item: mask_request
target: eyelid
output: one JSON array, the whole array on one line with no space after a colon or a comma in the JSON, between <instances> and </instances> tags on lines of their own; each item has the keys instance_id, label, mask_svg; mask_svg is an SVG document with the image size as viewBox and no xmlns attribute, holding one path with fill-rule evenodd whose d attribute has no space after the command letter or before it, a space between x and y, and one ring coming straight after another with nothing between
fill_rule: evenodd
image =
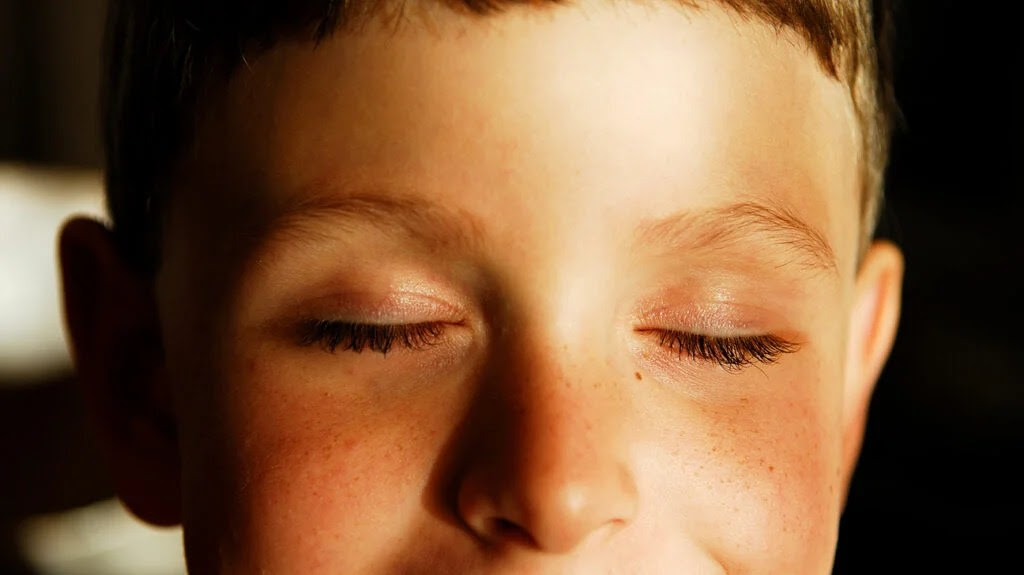
<instances>
[{"instance_id":1,"label":"eyelid","mask_svg":"<svg viewBox=\"0 0 1024 575\"><path fill-rule=\"evenodd\" d=\"M400 291L389 293L382 297L378 294L353 292L327 296L309 303L297 314L303 317L357 324L382 325L405 325L435 322L440 323L459 323L464 321L464 314L462 309L439 298L418 292Z\"/></svg>"},{"instance_id":2,"label":"eyelid","mask_svg":"<svg viewBox=\"0 0 1024 575\"><path fill-rule=\"evenodd\" d=\"M716 365L728 371L736 372L752 365L768 365L776 362L782 356L799 350L800 345L791 330L781 329L779 323L773 320L778 315L753 305L729 301L728 294L715 294L717 301L677 304L666 303L663 299L654 300L637 314L634 332L653 337L660 350L675 356L673 360L688 361L697 364Z\"/></svg>"},{"instance_id":3,"label":"eyelid","mask_svg":"<svg viewBox=\"0 0 1024 575\"><path fill-rule=\"evenodd\" d=\"M678 306L665 305L655 308L646 308L638 314L636 321L638 330L658 329L703 334L709 337L737 337L747 335L762 334L769 331L769 327L756 319L757 314L756 310L745 309L749 307L730 303L708 303L696 305Z\"/></svg>"}]
</instances>

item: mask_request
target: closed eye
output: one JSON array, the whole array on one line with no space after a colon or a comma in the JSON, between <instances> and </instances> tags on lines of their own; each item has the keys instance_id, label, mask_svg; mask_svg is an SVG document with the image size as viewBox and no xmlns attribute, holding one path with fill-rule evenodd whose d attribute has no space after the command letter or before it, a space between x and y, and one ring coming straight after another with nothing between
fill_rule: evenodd
<instances>
[{"instance_id":1,"label":"closed eye","mask_svg":"<svg viewBox=\"0 0 1024 575\"><path fill-rule=\"evenodd\" d=\"M339 350L360 353L365 350L386 354L397 345L405 349L418 351L440 343L444 333L445 324L441 322L425 322L409 324L372 324L330 320L312 320L303 324L299 343L304 346L319 345L329 352L334 353ZM736 371L750 365L775 363L783 355L799 350L799 345L771 334L750 336L733 336L721 337L674 330L654 329L638 330L656 337L659 345L675 354L681 359L685 357L701 362L714 363L727 370Z\"/></svg>"},{"instance_id":2,"label":"closed eye","mask_svg":"<svg viewBox=\"0 0 1024 575\"><path fill-rule=\"evenodd\" d=\"M715 363L728 371L737 371L751 365L775 363L782 355L795 352L799 349L799 345L771 334L748 336L733 336L721 337L673 330L653 329L639 330L656 337L660 346L674 353L681 359L685 357L701 362Z\"/></svg>"},{"instance_id":3,"label":"closed eye","mask_svg":"<svg viewBox=\"0 0 1024 575\"><path fill-rule=\"evenodd\" d=\"M303 324L301 329L300 344L306 346L319 345L332 354L338 350L360 353L365 350L386 354L396 345L409 350L419 350L435 345L441 341L444 331L445 324L441 322L427 322L408 324L371 324L329 320L312 320Z\"/></svg>"}]
</instances>

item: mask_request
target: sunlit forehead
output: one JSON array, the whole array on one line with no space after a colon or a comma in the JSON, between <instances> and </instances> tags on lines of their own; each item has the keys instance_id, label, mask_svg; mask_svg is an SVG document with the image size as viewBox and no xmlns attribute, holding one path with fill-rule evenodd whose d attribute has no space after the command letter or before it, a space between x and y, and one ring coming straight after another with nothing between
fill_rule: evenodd
<instances>
[{"instance_id":1,"label":"sunlit forehead","mask_svg":"<svg viewBox=\"0 0 1024 575\"><path fill-rule=\"evenodd\" d=\"M797 41L756 21L746 21L712 7L696 15L666 7L642 9L630 3L611 11L590 6L540 12L516 11L474 26L453 16L432 30L408 27L396 32L369 31L334 35L316 47L285 44L240 73L232 106L225 107L230 147L241 145L261 183L236 188L269 190L271 206L291 206L278 217L288 230L281 245L321 242L333 257L368 248L444 274L454 260L494 273L565 339L594 318L594 309L609 309L645 282L669 283L684 272L690 280L700 270L728 268L753 283L775 277L820 279L845 269L857 234L856 150L846 89L823 73L815 58ZM657 250L676 263L630 276Z\"/></svg>"},{"instance_id":2,"label":"sunlit forehead","mask_svg":"<svg viewBox=\"0 0 1024 575\"><path fill-rule=\"evenodd\" d=\"M266 145L264 173L280 181L279 188L300 186L313 168L327 174L403 172L411 181L436 181L471 199L511 182L521 186L519 194L603 193L602 188L630 194L628 200L657 194L669 181L691 190L707 189L710 183L736 178L736 172L807 172L809 163L853 156L848 125L833 126L839 107L845 115L845 91L821 73L812 55L761 24L738 21L719 10L708 9L698 18L669 7L642 9L627 4L615 9L569 8L534 13L518 10L480 25L452 24L459 33L433 33L410 26L399 33L337 35L311 51L304 46L284 49L254 64L254 72L235 83L247 93L225 113L244 125L253 112L245 102L268 108L256 116L276 118L273 131L261 134L245 127L245 138L259 147ZM276 96L253 95L269 84ZM296 110L295 102L311 103Z\"/></svg>"}]
</instances>

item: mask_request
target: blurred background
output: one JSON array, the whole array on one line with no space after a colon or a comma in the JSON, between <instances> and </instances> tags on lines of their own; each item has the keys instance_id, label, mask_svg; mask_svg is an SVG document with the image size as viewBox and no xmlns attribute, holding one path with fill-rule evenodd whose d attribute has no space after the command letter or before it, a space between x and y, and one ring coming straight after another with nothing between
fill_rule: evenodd
<instances>
[{"instance_id":1,"label":"blurred background","mask_svg":"<svg viewBox=\"0 0 1024 575\"><path fill-rule=\"evenodd\" d=\"M1014 542L1021 537L1024 429L1024 380L1017 369L1024 356L1021 267L1024 251L1021 238L1022 152L1022 11L1019 3L964 4L945 1L896 2L896 95L904 117L895 139L887 190L888 202L880 234L899 243L907 260L901 331L874 398L863 451L842 522L835 574L976 572L1007 568L1020 562ZM0 575L181 575L180 531L144 527L118 506L86 424L62 337L54 241L59 223L71 213L102 214L97 94L105 0L0 0Z\"/></svg>"},{"instance_id":2,"label":"blurred background","mask_svg":"<svg viewBox=\"0 0 1024 575\"><path fill-rule=\"evenodd\" d=\"M74 382L64 341L55 254L55 235L61 222L71 213L102 215L101 154L97 113L101 40L105 17L106 0L0 0L0 575L180 575L184 572L179 531L151 529L132 519L112 497L110 481L91 438Z\"/></svg>"}]
</instances>

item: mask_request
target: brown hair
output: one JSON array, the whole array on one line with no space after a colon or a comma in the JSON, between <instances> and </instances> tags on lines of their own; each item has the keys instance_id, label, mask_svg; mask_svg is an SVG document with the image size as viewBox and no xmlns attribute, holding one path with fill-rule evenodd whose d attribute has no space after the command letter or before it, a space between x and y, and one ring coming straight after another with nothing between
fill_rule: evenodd
<instances>
[{"instance_id":1,"label":"brown hair","mask_svg":"<svg viewBox=\"0 0 1024 575\"><path fill-rule=\"evenodd\" d=\"M161 209L167 198L169 179L181 150L190 143L193 112L210 80L227 78L246 58L268 48L282 37L305 37L316 43L336 30L356 25L374 16L401 14L402 0L111 0L108 18L103 107L107 202L117 243L128 262L143 272L152 272L159 266ZM848 86L859 121L862 138L861 216L864 241L869 240L876 223L886 165L893 103L888 56L888 11L880 0L712 0L743 17L759 19L776 28L794 30L815 53L825 73ZM513 4L561 4L563 0L440 0L449 7L485 17ZM711 0L670 0L696 10Z\"/></svg>"}]
</instances>

